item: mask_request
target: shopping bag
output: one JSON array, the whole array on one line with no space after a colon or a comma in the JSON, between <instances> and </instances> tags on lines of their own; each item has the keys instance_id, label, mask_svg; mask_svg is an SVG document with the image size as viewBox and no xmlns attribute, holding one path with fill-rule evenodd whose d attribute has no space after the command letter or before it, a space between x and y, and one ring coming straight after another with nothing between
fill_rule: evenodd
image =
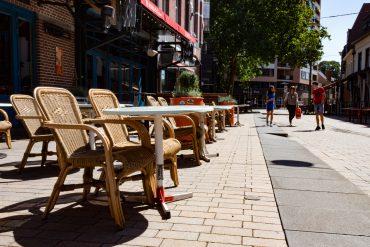
<instances>
[{"instance_id":1,"label":"shopping bag","mask_svg":"<svg viewBox=\"0 0 370 247\"><path fill-rule=\"evenodd\" d=\"M298 119L300 119L302 114L301 108L299 107L297 107L295 113L295 117Z\"/></svg>"}]
</instances>

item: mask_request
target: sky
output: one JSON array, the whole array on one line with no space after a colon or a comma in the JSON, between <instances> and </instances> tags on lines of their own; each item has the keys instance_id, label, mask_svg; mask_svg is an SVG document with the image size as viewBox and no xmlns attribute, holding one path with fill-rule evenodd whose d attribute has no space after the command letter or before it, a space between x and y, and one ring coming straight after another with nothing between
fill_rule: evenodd
<instances>
[{"instance_id":1,"label":"sky","mask_svg":"<svg viewBox=\"0 0 370 247\"><path fill-rule=\"evenodd\" d=\"M328 61L333 60L340 62L341 58L339 54L343 49L344 45L346 44L347 34L347 30L352 28L358 14L337 17L329 18L325 18L325 17L344 14L354 13L358 13L362 7L363 3L369 3L369 1L357 0L321 0L321 25L327 28L328 32L331 36L331 40L327 39L323 41L324 50L324 54L322 58L322 62L324 60Z\"/></svg>"}]
</instances>

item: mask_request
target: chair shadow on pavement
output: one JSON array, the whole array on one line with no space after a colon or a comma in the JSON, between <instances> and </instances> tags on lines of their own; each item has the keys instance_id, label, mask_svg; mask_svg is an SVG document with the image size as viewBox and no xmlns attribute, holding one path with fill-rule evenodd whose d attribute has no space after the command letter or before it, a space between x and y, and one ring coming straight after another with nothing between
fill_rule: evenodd
<instances>
[{"instance_id":1,"label":"chair shadow on pavement","mask_svg":"<svg viewBox=\"0 0 370 247\"><path fill-rule=\"evenodd\" d=\"M274 165L284 166L293 167L310 167L314 165L313 163L301 161L295 160L273 160L270 162Z\"/></svg>"},{"instance_id":2,"label":"chair shadow on pavement","mask_svg":"<svg viewBox=\"0 0 370 247\"><path fill-rule=\"evenodd\" d=\"M5 167L7 168L7 170L0 171L0 178L6 181L1 180L0 183L12 183L20 181L24 181L42 179L44 178L57 177L59 173L59 167L55 162L51 161L47 162L45 166L41 166L41 161L29 161L24 169L21 173L18 172L18 168L19 162L13 162L7 163L0 165L0 168ZM72 173L77 172L78 169L72 171ZM8 169L10 167L14 167L14 169Z\"/></svg>"},{"instance_id":3,"label":"chair shadow on pavement","mask_svg":"<svg viewBox=\"0 0 370 247\"><path fill-rule=\"evenodd\" d=\"M292 132L299 132L306 133L311 132L315 132L315 130L296 130Z\"/></svg>"},{"instance_id":4,"label":"chair shadow on pavement","mask_svg":"<svg viewBox=\"0 0 370 247\"><path fill-rule=\"evenodd\" d=\"M13 237L9 237L9 245L14 244L14 240L17 245L24 246L101 246L112 246L130 241L143 234L148 227L148 220L140 212L148 209L149 207L145 205L136 203L124 203L125 229L119 232L111 217L107 206L97 205L86 202L82 204L76 203L76 199L81 199L82 193L73 193L60 196L55 209L50 214L47 219L42 219L41 215L42 213L41 207L44 207L48 198L44 197L23 201L0 209L0 215L5 213L6 217L0 217L0 233L11 232Z\"/></svg>"}]
</instances>

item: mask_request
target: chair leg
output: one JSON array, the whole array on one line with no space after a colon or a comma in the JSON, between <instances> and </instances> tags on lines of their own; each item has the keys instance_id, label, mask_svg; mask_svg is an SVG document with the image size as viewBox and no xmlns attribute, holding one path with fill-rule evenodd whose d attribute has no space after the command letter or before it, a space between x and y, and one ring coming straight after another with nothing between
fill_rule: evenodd
<instances>
[{"instance_id":1,"label":"chair leg","mask_svg":"<svg viewBox=\"0 0 370 247\"><path fill-rule=\"evenodd\" d=\"M153 163L154 164L147 165L147 167L142 170L143 177L142 179L144 191L145 194L147 199L147 203L150 205L154 205L155 201L154 199L155 197L156 186L155 171L155 164Z\"/></svg>"},{"instance_id":2,"label":"chair leg","mask_svg":"<svg viewBox=\"0 0 370 247\"><path fill-rule=\"evenodd\" d=\"M93 173L93 168L88 167L84 169L83 180L84 185L83 194L82 200L85 201L87 200L87 195L90 193L91 189L91 185L86 185L84 184L89 184L91 182Z\"/></svg>"},{"instance_id":3,"label":"chair leg","mask_svg":"<svg viewBox=\"0 0 370 247\"><path fill-rule=\"evenodd\" d=\"M195 159L198 165L202 164L200 162L200 158L198 144L196 137L194 135L193 140L193 151Z\"/></svg>"},{"instance_id":4,"label":"chair leg","mask_svg":"<svg viewBox=\"0 0 370 247\"><path fill-rule=\"evenodd\" d=\"M174 155L171 159L170 174L171 178L174 183L174 184L176 187L180 184L179 183L177 168L177 155Z\"/></svg>"},{"instance_id":5,"label":"chair leg","mask_svg":"<svg viewBox=\"0 0 370 247\"><path fill-rule=\"evenodd\" d=\"M35 140L30 139L30 140L27 146L26 151L25 151L20 165L19 166L19 172L23 172L21 171L23 170L25 166L30 153L35 142L33 141Z\"/></svg>"},{"instance_id":6,"label":"chair leg","mask_svg":"<svg viewBox=\"0 0 370 247\"><path fill-rule=\"evenodd\" d=\"M12 147L11 140L11 134L10 129L6 131L6 142L9 149L13 148Z\"/></svg>"},{"instance_id":7,"label":"chair leg","mask_svg":"<svg viewBox=\"0 0 370 247\"><path fill-rule=\"evenodd\" d=\"M125 220L124 219L120 197L120 193L116 184L114 173L113 169L108 169L105 165L104 168L105 172L106 180L105 178L106 186L106 192L107 192L110 211L111 216L114 218L116 224L122 229L124 225Z\"/></svg>"},{"instance_id":8,"label":"chair leg","mask_svg":"<svg viewBox=\"0 0 370 247\"><path fill-rule=\"evenodd\" d=\"M41 166L44 166L46 161L48 149L48 143L50 142L46 141L43 141L41 155L42 153L42 157Z\"/></svg>"},{"instance_id":9,"label":"chair leg","mask_svg":"<svg viewBox=\"0 0 370 247\"><path fill-rule=\"evenodd\" d=\"M47 218L48 215L54 207L57 200L59 196L61 188L63 185L67 175L71 167L63 167L60 172L57 180L55 184L52 192L49 198L43 214L42 218Z\"/></svg>"},{"instance_id":10,"label":"chair leg","mask_svg":"<svg viewBox=\"0 0 370 247\"><path fill-rule=\"evenodd\" d=\"M104 181L105 179L105 171L103 170L100 175L99 178L100 181ZM98 195L99 191L99 189L101 188L97 187L96 186L94 194L97 195Z\"/></svg>"}]
</instances>

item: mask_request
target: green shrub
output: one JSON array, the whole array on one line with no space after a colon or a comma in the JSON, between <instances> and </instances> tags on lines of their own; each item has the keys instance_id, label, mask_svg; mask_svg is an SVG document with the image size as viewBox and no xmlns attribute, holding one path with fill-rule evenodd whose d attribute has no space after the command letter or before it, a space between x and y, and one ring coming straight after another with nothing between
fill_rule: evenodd
<instances>
[{"instance_id":1,"label":"green shrub","mask_svg":"<svg viewBox=\"0 0 370 247\"><path fill-rule=\"evenodd\" d=\"M201 97L202 94L200 90L199 84L199 80L197 76L194 72L188 71L183 71L177 78L174 90L172 93L173 97Z\"/></svg>"},{"instance_id":2,"label":"green shrub","mask_svg":"<svg viewBox=\"0 0 370 247\"><path fill-rule=\"evenodd\" d=\"M218 102L230 102L237 103L237 101L233 96L229 95L225 96L219 96L218 98Z\"/></svg>"}]
</instances>

